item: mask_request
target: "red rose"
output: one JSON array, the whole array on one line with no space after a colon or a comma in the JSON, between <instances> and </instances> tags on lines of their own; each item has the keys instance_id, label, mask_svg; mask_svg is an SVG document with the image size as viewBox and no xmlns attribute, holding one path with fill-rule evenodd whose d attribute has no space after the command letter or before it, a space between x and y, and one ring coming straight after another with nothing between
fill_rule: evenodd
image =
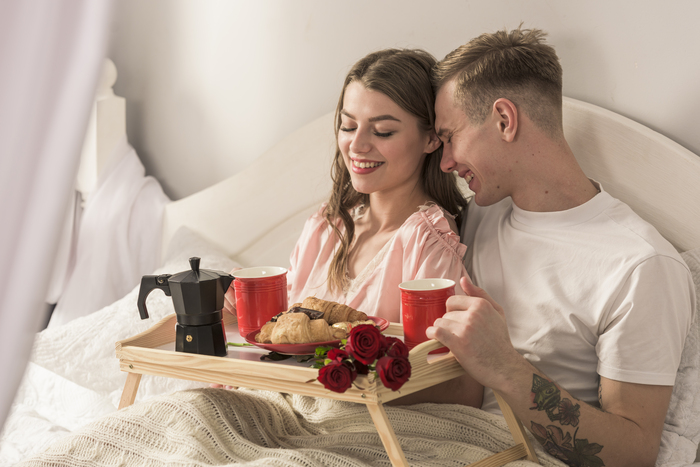
<instances>
[{"instance_id":1,"label":"red rose","mask_svg":"<svg viewBox=\"0 0 700 467\"><path fill-rule=\"evenodd\" d=\"M342 362L344 360L348 358L349 358L349 353L344 350L336 348L332 348L334 349L329 350L326 357L327 358L331 360L337 360Z\"/></svg>"},{"instance_id":2,"label":"red rose","mask_svg":"<svg viewBox=\"0 0 700 467\"><path fill-rule=\"evenodd\" d=\"M383 337L380 331L374 325L360 325L353 328L349 334L345 348L348 353L358 361L367 365L372 364L377 358L382 348Z\"/></svg>"},{"instance_id":3,"label":"red rose","mask_svg":"<svg viewBox=\"0 0 700 467\"><path fill-rule=\"evenodd\" d=\"M358 374L363 375L368 375L369 373L369 366L356 360L354 360L353 364Z\"/></svg>"},{"instance_id":4,"label":"red rose","mask_svg":"<svg viewBox=\"0 0 700 467\"><path fill-rule=\"evenodd\" d=\"M335 392L342 393L346 391L351 386L357 375L357 373L350 366L343 363L339 360L334 360L321 368L320 367L318 380L323 384L325 388Z\"/></svg>"},{"instance_id":5,"label":"red rose","mask_svg":"<svg viewBox=\"0 0 700 467\"><path fill-rule=\"evenodd\" d=\"M407 358L403 357L386 357L386 356L379 359L376 366L376 369L381 380L385 387L392 389L394 391L398 390L409 378L411 374L411 365Z\"/></svg>"},{"instance_id":6,"label":"red rose","mask_svg":"<svg viewBox=\"0 0 700 467\"><path fill-rule=\"evenodd\" d=\"M386 356L393 357L403 357L407 358L409 354L409 350L403 341L397 338L388 336L385 339L385 344L386 348L385 352Z\"/></svg>"}]
</instances>

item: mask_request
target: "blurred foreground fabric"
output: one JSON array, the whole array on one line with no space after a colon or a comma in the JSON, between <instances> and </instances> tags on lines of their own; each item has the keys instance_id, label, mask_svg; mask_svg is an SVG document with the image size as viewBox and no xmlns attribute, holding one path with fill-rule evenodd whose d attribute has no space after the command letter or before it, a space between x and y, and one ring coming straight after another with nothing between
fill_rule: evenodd
<instances>
[{"instance_id":1,"label":"blurred foreground fabric","mask_svg":"<svg viewBox=\"0 0 700 467\"><path fill-rule=\"evenodd\" d=\"M105 49L112 5L112 0L3 0L0 4L0 220L0 328L4 331L0 343L0 372L5 376L0 391L0 424L4 422L23 374L36 331L45 317L44 300L64 215L74 183L81 148Z\"/></svg>"}]
</instances>

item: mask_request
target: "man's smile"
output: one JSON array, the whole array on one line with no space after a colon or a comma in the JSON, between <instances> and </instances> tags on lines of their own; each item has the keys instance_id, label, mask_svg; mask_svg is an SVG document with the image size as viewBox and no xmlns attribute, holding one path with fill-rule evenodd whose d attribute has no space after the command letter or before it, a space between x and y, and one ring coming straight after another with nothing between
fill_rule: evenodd
<instances>
[{"instance_id":1,"label":"man's smile","mask_svg":"<svg viewBox=\"0 0 700 467\"><path fill-rule=\"evenodd\" d=\"M474 173L470 170L466 170L468 171L462 172L461 171L457 174L461 177L459 178L463 178L468 184L474 177Z\"/></svg>"}]
</instances>

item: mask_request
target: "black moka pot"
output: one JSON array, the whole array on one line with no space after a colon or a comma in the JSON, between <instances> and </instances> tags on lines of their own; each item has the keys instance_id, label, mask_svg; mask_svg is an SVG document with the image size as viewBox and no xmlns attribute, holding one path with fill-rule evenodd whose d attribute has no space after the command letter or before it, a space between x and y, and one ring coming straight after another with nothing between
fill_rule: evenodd
<instances>
[{"instance_id":1,"label":"black moka pot","mask_svg":"<svg viewBox=\"0 0 700 467\"><path fill-rule=\"evenodd\" d=\"M227 354L226 338L222 320L222 311L224 304L224 295L235 278L231 275L220 271L199 269L200 258L194 257L189 259L191 270L175 274L147 275L142 277L137 305L142 320L149 317L146 305L146 297L156 288L161 289L168 296L172 296L177 319L176 332L176 351L208 355L223 356Z\"/></svg>"}]
</instances>

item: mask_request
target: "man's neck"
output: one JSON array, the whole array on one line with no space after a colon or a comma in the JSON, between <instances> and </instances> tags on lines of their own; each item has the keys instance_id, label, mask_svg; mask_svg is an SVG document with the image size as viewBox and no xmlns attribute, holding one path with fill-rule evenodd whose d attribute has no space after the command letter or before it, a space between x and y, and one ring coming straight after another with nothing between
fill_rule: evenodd
<instances>
[{"instance_id":1,"label":"man's neck","mask_svg":"<svg viewBox=\"0 0 700 467\"><path fill-rule=\"evenodd\" d=\"M552 142L538 145L538 157L526 165L521 183L511 195L515 205L524 210L538 212L551 212L567 210L581 205L589 201L598 193L598 189L587 177L578 164L566 141Z\"/></svg>"}]
</instances>

